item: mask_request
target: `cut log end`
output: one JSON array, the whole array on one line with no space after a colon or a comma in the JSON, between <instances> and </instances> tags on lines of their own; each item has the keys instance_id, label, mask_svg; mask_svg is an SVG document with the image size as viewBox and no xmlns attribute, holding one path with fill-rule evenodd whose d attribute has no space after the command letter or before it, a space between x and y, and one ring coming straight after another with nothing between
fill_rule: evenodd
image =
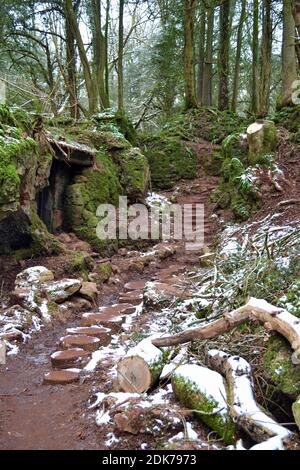
<instances>
[{"instance_id":1,"label":"cut log end","mask_svg":"<svg viewBox=\"0 0 300 470\"><path fill-rule=\"evenodd\" d=\"M117 368L118 382L119 386L121 390L127 393L142 393L150 387L152 382L152 377L151 372L148 365L145 360L140 357L136 356L126 357L119 363Z\"/></svg>"}]
</instances>

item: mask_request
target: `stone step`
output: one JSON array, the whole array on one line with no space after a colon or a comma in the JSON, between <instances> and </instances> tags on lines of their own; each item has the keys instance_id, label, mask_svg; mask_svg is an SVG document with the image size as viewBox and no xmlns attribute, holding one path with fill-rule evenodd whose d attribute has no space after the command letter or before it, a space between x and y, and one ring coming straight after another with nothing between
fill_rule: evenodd
<instances>
[{"instance_id":1,"label":"stone step","mask_svg":"<svg viewBox=\"0 0 300 470\"><path fill-rule=\"evenodd\" d=\"M141 304L143 300L143 296L141 292L142 291L128 291L130 292L123 293L119 298L119 303L124 303L124 304L128 303L132 305L137 306Z\"/></svg>"},{"instance_id":2,"label":"stone step","mask_svg":"<svg viewBox=\"0 0 300 470\"><path fill-rule=\"evenodd\" d=\"M14 341L22 341L23 339L23 333L19 330L15 328L12 328L3 333L0 334L0 338L1 340Z\"/></svg>"},{"instance_id":3,"label":"stone step","mask_svg":"<svg viewBox=\"0 0 300 470\"><path fill-rule=\"evenodd\" d=\"M98 349L101 345L100 339L98 338L86 335L70 335L63 337L60 339L60 343L63 347L68 349L76 347L81 348L87 351L92 352Z\"/></svg>"},{"instance_id":4,"label":"stone step","mask_svg":"<svg viewBox=\"0 0 300 470\"><path fill-rule=\"evenodd\" d=\"M125 285L124 287L125 291L141 291L144 289L146 281L142 281L143 280L139 281L133 281L126 284Z\"/></svg>"},{"instance_id":5,"label":"stone step","mask_svg":"<svg viewBox=\"0 0 300 470\"><path fill-rule=\"evenodd\" d=\"M47 372L44 376L43 380L43 384L48 385L65 385L77 382L79 379L79 371L71 370L54 370Z\"/></svg>"},{"instance_id":6,"label":"stone step","mask_svg":"<svg viewBox=\"0 0 300 470\"><path fill-rule=\"evenodd\" d=\"M99 326L94 326L90 327L80 327L70 328L66 330L67 335L85 335L97 338L100 340L100 345L103 346L107 346L111 341L111 329Z\"/></svg>"},{"instance_id":7,"label":"stone step","mask_svg":"<svg viewBox=\"0 0 300 470\"><path fill-rule=\"evenodd\" d=\"M81 348L75 348L62 351L57 351L51 355L51 363L54 368L63 369L67 369L76 365L83 365L87 362L90 357L90 352L86 351Z\"/></svg>"},{"instance_id":8,"label":"stone step","mask_svg":"<svg viewBox=\"0 0 300 470\"><path fill-rule=\"evenodd\" d=\"M118 314L114 312L109 312L104 313L89 313L83 314L81 322L82 326L89 326L100 325L111 329L112 332L115 333L119 331L121 327L125 320L126 315L122 314Z\"/></svg>"}]
</instances>

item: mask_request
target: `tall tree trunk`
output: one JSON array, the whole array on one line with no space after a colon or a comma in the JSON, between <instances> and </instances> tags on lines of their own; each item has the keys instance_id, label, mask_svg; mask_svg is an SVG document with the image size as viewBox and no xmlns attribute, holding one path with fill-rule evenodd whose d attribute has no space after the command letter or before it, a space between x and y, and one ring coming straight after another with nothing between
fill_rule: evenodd
<instances>
[{"instance_id":1,"label":"tall tree trunk","mask_svg":"<svg viewBox=\"0 0 300 470\"><path fill-rule=\"evenodd\" d=\"M198 79L198 103L203 106L203 96L204 74L204 68L205 50L205 46L206 24L206 7L203 1L201 4L200 20L199 43L199 56Z\"/></svg>"},{"instance_id":2,"label":"tall tree trunk","mask_svg":"<svg viewBox=\"0 0 300 470\"><path fill-rule=\"evenodd\" d=\"M185 90L185 104L186 110L197 106L195 95L195 85L194 62L194 30L195 20L196 0L184 0L184 68Z\"/></svg>"},{"instance_id":3,"label":"tall tree trunk","mask_svg":"<svg viewBox=\"0 0 300 470\"><path fill-rule=\"evenodd\" d=\"M108 54L108 50L109 30L110 10L110 0L106 0L106 9L105 30L105 87L106 95L109 101L109 69ZM108 103L109 106L109 102Z\"/></svg>"},{"instance_id":4,"label":"tall tree trunk","mask_svg":"<svg viewBox=\"0 0 300 470\"><path fill-rule=\"evenodd\" d=\"M212 106L213 72L213 45L214 23L215 10L213 6L210 6L208 10L207 17L207 26L206 45L204 66L203 79L203 106Z\"/></svg>"},{"instance_id":5,"label":"tall tree trunk","mask_svg":"<svg viewBox=\"0 0 300 470\"><path fill-rule=\"evenodd\" d=\"M229 69L229 60L230 38L230 0L224 0L220 7L220 25L219 48L219 110L225 110L229 108L229 91L228 87Z\"/></svg>"},{"instance_id":6,"label":"tall tree trunk","mask_svg":"<svg viewBox=\"0 0 300 470\"><path fill-rule=\"evenodd\" d=\"M124 111L124 91L123 70L123 66L124 44L124 0L119 0L119 32L118 55L118 110L122 112Z\"/></svg>"},{"instance_id":7,"label":"tall tree trunk","mask_svg":"<svg viewBox=\"0 0 300 470\"><path fill-rule=\"evenodd\" d=\"M94 62L95 64L95 76L94 80L97 85L100 108L103 109L108 107L109 103L108 96L106 95L104 74L105 70L105 39L102 33L101 3L101 0L92 0L92 8L93 16L92 20L94 28L93 35Z\"/></svg>"},{"instance_id":8,"label":"tall tree trunk","mask_svg":"<svg viewBox=\"0 0 300 470\"><path fill-rule=\"evenodd\" d=\"M72 26L71 27L70 21L67 15L65 15L66 46L67 74L66 81L67 79L67 90L69 94L69 100L70 114L72 118L79 119L79 110L77 92L77 86L76 63L76 55L75 38Z\"/></svg>"},{"instance_id":9,"label":"tall tree trunk","mask_svg":"<svg viewBox=\"0 0 300 470\"><path fill-rule=\"evenodd\" d=\"M259 107L259 0L254 0L253 11L253 27L252 50L252 93L251 106L251 110L254 115L257 115Z\"/></svg>"},{"instance_id":10,"label":"tall tree trunk","mask_svg":"<svg viewBox=\"0 0 300 470\"><path fill-rule=\"evenodd\" d=\"M65 11L70 25L73 31L74 36L76 40L83 71L86 89L88 97L89 107L89 113L92 114L96 111L97 107L97 94L95 85L93 81L92 74L90 66L79 27L76 13L73 7L72 0L65 0Z\"/></svg>"},{"instance_id":11,"label":"tall tree trunk","mask_svg":"<svg viewBox=\"0 0 300 470\"><path fill-rule=\"evenodd\" d=\"M272 0L264 0L263 5L263 31L262 35L261 58L260 81L259 115L260 117L264 117L268 114L269 108L270 94L271 78L272 56L272 25L271 6Z\"/></svg>"},{"instance_id":12,"label":"tall tree trunk","mask_svg":"<svg viewBox=\"0 0 300 470\"><path fill-rule=\"evenodd\" d=\"M237 44L235 61L234 76L233 86L232 103L231 107L233 111L236 111L239 91L240 67L241 55L243 40L243 31L246 15L246 0L242 0L240 17L237 35Z\"/></svg>"},{"instance_id":13,"label":"tall tree trunk","mask_svg":"<svg viewBox=\"0 0 300 470\"><path fill-rule=\"evenodd\" d=\"M279 105L282 107L292 105L293 83L298 79L297 72L296 62L295 45L295 21L292 12L292 7L291 0L283 0L283 31L282 54L282 91Z\"/></svg>"},{"instance_id":14,"label":"tall tree trunk","mask_svg":"<svg viewBox=\"0 0 300 470\"><path fill-rule=\"evenodd\" d=\"M295 22L297 41L296 46L296 50L298 62L298 69L300 69L300 0L293 0L292 5L292 9L293 15Z\"/></svg>"}]
</instances>

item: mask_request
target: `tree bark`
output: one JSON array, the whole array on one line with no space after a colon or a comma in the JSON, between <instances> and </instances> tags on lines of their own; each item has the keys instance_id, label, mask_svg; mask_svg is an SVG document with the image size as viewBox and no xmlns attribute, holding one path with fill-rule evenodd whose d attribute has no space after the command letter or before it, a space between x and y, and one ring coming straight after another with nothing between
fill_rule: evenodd
<instances>
[{"instance_id":1,"label":"tree bark","mask_svg":"<svg viewBox=\"0 0 300 470\"><path fill-rule=\"evenodd\" d=\"M66 44L67 75L67 88L69 95L69 100L70 114L72 118L77 119L79 118L79 112L77 92L77 85L76 62L76 55L75 38L74 34L73 29L70 23L70 19L66 13L65 18Z\"/></svg>"},{"instance_id":2,"label":"tree bark","mask_svg":"<svg viewBox=\"0 0 300 470\"><path fill-rule=\"evenodd\" d=\"M194 60L194 28L195 20L196 0L184 0L184 68L185 90L185 108L188 109L196 107L195 88Z\"/></svg>"},{"instance_id":3,"label":"tree bark","mask_svg":"<svg viewBox=\"0 0 300 470\"><path fill-rule=\"evenodd\" d=\"M213 6L208 9L207 18L207 26L206 45L204 66L203 77L203 106L211 106L212 104L213 75L213 44L214 22L214 16L215 10Z\"/></svg>"},{"instance_id":4,"label":"tree bark","mask_svg":"<svg viewBox=\"0 0 300 470\"><path fill-rule=\"evenodd\" d=\"M109 30L110 10L110 0L107 0L106 7L105 31L105 90L108 101L108 106L110 106L109 99L109 73L108 52L108 48Z\"/></svg>"},{"instance_id":5,"label":"tree bark","mask_svg":"<svg viewBox=\"0 0 300 470\"><path fill-rule=\"evenodd\" d=\"M104 71L105 73L105 39L102 33L101 1L102 0L92 0L92 8L93 16L92 20L94 29L93 34L93 47L94 53L95 75L94 80L97 85L99 102L100 108L103 109L109 107L109 102L108 97L106 93L105 86Z\"/></svg>"},{"instance_id":6,"label":"tree bark","mask_svg":"<svg viewBox=\"0 0 300 470\"><path fill-rule=\"evenodd\" d=\"M259 47L259 0L254 0L253 23L253 27L252 50L252 93L251 108L251 112L255 115L257 115L259 107Z\"/></svg>"},{"instance_id":7,"label":"tree bark","mask_svg":"<svg viewBox=\"0 0 300 470\"><path fill-rule=\"evenodd\" d=\"M233 87L232 102L231 107L234 112L236 111L237 107L238 98L239 90L240 66L242 46L243 42L243 31L246 15L246 0L242 0L241 12L238 29L237 38L237 45L235 61L234 76Z\"/></svg>"},{"instance_id":8,"label":"tree bark","mask_svg":"<svg viewBox=\"0 0 300 470\"><path fill-rule=\"evenodd\" d=\"M206 8L204 2L201 3L200 21L199 44L199 54L198 77L198 102L201 107L203 104L204 70L205 47L206 25Z\"/></svg>"},{"instance_id":9,"label":"tree bark","mask_svg":"<svg viewBox=\"0 0 300 470\"><path fill-rule=\"evenodd\" d=\"M259 116L264 117L268 114L269 108L270 94L271 78L272 56L272 27L271 6L272 0L264 0L263 7L263 31L262 35L261 58L260 81Z\"/></svg>"},{"instance_id":10,"label":"tree bark","mask_svg":"<svg viewBox=\"0 0 300 470\"><path fill-rule=\"evenodd\" d=\"M95 85L93 81L92 74L88 58L86 52L81 34L78 23L76 13L73 7L72 0L65 0L65 11L71 28L72 28L74 36L76 40L83 71L86 89L88 97L89 107L89 113L92 114L96 111L97 107L97 94Z\"/></svg>"},{"instance_id":11,"label":"tree bark","mask_svg":"<svg viewBox=\"0 0 300 470\"><path fill-rule=\"evenodd\" d=\"M296 65L295 42L295 21L292 12L291 0L283 0L283 31L282 54L282 89L279 107L289 106L293 105L292 98L293 88L293 84L298 78Z\"/></svg>"},{"instance_id":12,"label":"tree bark","mask_svg":"<svg viewBox=\"0 0 300 470\"><path fill-rule=\"evenodd\" d=\"M220 7L220 25L219 48L219 110L225 110L229 108L229 91L228 87L229 71L229 60L230 38L230 0L224 0Z\"/></svg>"},{"instance_id":13,"label":"tree bark","mask_svg":"<svg viewBox=\"0 0 300 470\"><path fill-rule=\"evenodd\" d=\"M122 113L124 110L124 89L123 66L124 44L124 0L119 0L119 27L118 50L118 110Z\"/></svg>"}]
</instances>

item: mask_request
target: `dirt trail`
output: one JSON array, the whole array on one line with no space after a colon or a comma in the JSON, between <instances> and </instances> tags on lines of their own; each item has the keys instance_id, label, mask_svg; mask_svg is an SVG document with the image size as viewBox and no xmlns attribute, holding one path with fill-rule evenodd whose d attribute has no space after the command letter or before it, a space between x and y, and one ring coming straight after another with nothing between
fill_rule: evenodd
<instances>
[{"instance_id":1,"label":"dirt trail","mask_svg":"<svg viewBox=\"0 0 300 470\"><path fill-rule=\"evenodd\" d=\"M78 383L52 386L42 384L44 374L51 369L50 356L53 352L59 350L59 339L66 334L66 328L81 326L81 315L75 315L65 323L55 322L35 334L26 344L20 346L19 355L9 357L6 366L0 366L0 448L9 450L22 449L105 449L104 431L95 425L94 415L87 410L87 403L95 391L106 391L104 382L110 364L100 363L94 372ZM128 271L128 258L118 254L112 258L111 262L119 268L118 283L105 286L100 296L99 307L108 306L117 302L127 282L138 280L166 279L172 272L176 273L187 267L197 265L198 257L196 252L185 252L184 243L176 243L177 251L172 257L159 260L155 263L145 266L142 272ZM178 204L201 203L205 204L205 244L210 245L217 229L214 221L210 217L213 207L209 199L212 189L217 185L217 179L199 174L198 178L191 182L180 182L177 200ZM32 260L22 267L41 265L52 268L59 261L52 258ZM125 438L122 445L131 449L135 447L134 439L130 435L127 443ZM142 332L144 318L137 327ZM170 191L165 195L170 196Z\"/></svg>"}]
</instances>

